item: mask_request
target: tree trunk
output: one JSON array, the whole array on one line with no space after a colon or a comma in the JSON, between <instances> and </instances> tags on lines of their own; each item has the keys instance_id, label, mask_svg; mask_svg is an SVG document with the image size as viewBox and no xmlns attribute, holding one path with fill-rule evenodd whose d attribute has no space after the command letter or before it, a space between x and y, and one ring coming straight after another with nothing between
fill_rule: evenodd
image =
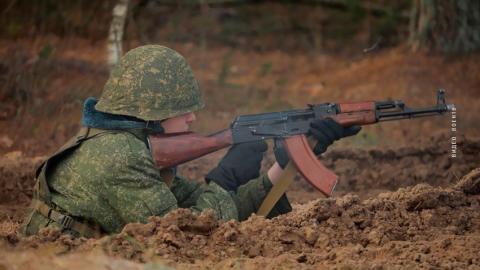
<instances>
[{"instance_id":1,"label":"tree trunk","mask_svg":"<svg viewBox=\"0 0 480 270\"><path fill-rule=\"evenodd\" d=\"M469 52L480 48L480 1L476 0L413 0L410 21L410 30L409 45L415 50L422 48L429 50L445 52Z\"/></svg>"},{"instance_id":2,"label":"tree trunk","mask_svg":"<svg viewBox=\"0 0 480 270\"><path fill-rule=\"evenodd\" d=\"M111 70L117 63L122 55L122 42L125 22L129 4L129 0L118 0L113 10L113 16L109 31L107 47L108 59L108 64Z\"/></svg>"}]
</instances>

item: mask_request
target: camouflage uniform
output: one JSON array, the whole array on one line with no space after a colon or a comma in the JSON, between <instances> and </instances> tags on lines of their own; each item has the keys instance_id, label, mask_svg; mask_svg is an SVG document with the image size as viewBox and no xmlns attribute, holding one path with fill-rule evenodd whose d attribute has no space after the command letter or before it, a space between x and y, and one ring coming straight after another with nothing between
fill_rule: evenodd
<instances>
[{"instance_id":1,"label":"camouflage uniform","mask_svg":"<svg viewBox=\"0 0 480 270\"><path fill-rule=\"evenodd\" d=\"M147 222L147 218L154 215L161 216L178 207L191 209L198 212L208 209L213 209L217 217L224 220L234 219L243 220L258 209L272 185L266 175L250 181L233 192L228 192L213 182L204 186L175 175L170 185L165 182L155 165L148 147L146 130L133 129L129 130L115 130L98 130L96 134L81 139L76 146L59 156L50 159L44 169L38 172L38 182L34 198L45 202L55 212L69 216L78 223L100 227L102 231L108 233L119 232L127 222ZM149 83L138 84L134 82L135 72L147 70L154 74L162 73L170 79L159 83L166 85L173 81L179 81L172 89L180 89L193 86L194 77L191 71L182 74L168 71L172 68L167 65L172 63L188 71L189 66L181 66L186 63L176 51L172 60L171 50L163 47L144 46L139 48L134 62L138 65L138 58L143 66L134 65L135 69L125 68L130 66L128 53L113 72L96 107L108 113L134 116L144 120L153 120L164 119L198 109L203 106L200 97L194 93L174 95L167 97L173 104L163 102L153 98L149 99L148 94L151 90L151 96L159 95L152 90L155 84ZM67 232L77 235L93 236L66 227L51 219L33 206L23 227L23 233L27 235L35 234L42 228L48 226L60 227ZM147 64L151 61L147 54L148 51L161 54L166 52L171 54L160 57L167 60L163 65L167 70L158 70ZM292 210L285 195L270 213L270 217ZM146 95L142 98L152 103L146 105L138 102L139 98L131 98L139 93ZM113 100L123 100L132 107L118 105ZM122 86L128 89L137 89L137 91L121 91ZM42 189L42 175L46 183ZM45 195L45 187L50 195ZM138 91L143 87L147 91ZM172 94L165 90L163 94Z\"/></svg>"}]
</instances>

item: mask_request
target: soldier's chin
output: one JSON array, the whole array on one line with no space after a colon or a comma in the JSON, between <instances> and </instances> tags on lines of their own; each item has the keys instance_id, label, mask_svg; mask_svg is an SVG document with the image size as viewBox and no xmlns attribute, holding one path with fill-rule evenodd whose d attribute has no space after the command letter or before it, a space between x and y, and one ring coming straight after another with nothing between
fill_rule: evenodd
<instances>
[{"instance_id":1,"label":"soldier's chin","mask_svg":"<svg viewBox=\"0 0 480 270\"><path fill-rule=\"evenodd\" d=\"M181 133L190 131L190 127L187 126L180 129L178 129L173 133Z\"/></svg>"},{"instance_id":2,"label":"soldier's chin","mask_svg":"<svg viewBox=\"0 0 480 270\"><path fill-rule=\"evenodd\" d=\"M167 130L164 131L165 134L180 133L187 132L191 129L189 127L185 127L183 128L178 128Z\"/></svg>"}]
</instances>

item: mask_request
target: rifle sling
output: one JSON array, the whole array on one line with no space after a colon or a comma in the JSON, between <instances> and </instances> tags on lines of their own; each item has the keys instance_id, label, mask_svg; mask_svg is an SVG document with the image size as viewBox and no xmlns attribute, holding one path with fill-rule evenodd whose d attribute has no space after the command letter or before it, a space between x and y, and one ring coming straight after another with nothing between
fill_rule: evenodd
<instances>
[{"instance_id":1,"label":"rifle sling","mask_svg":"<svg viewBox=\"0 0 480 270\"><path fill-rule=\"evenodd\" d=\"M270 212L281 197L287 190L289 186L292 182L297 172L297 170L293 162L289 161L285 167L282 174L275 185L271 189L265 198L257 212L257 215L260 215L266 217ZM310 148L314 147L317 141L309 136L308 141Z\"/></svg>"},{"instance_id":2,"label":"rifle sling","mask_svg":"<svg viewBox=\"0 0 480 270\"><path fill-rule=\"evenodd\" d=\"M270 212L281 197L287 190L289 186L292 182L296 173L296 168L291 160L286 166L280 178L277 182L271 189L265 198L257 212L257 215L265 216L266 217Z\"/></svg>"}]
</instances>

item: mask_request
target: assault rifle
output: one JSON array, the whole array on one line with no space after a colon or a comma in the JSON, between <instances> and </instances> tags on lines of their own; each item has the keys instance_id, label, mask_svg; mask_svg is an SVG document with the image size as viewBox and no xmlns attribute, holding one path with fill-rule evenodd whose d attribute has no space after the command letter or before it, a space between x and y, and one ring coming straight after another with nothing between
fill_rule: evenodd
<instances>
[{"instance_id":1,"label":"assault rifle","mask_svg":"<svg viewBox=\"0 0 480 270\"><path fill-rule=\"evenodd\" d=\"M437 93L437 105L431 107L415 109L407 107L403 101L397 100L356 102L346 103L326 103L310 105L305 109L301 109L239 116L232 122L229 128L208 136L202 136L192 132L149 135L150 148L157 168L168 168L194 159L234 144L270 139L281 140L289 155L290 159L303 177L321 192L327 196L331 195L338 179L337 175L322 165L312 151L306 136L310 126L310 122L319 118L331 118L344 126L373 124L378 122L441 115L454 109L454 104L446 104L444 90L440 89Z\"/></svg>"}]
</instances>

